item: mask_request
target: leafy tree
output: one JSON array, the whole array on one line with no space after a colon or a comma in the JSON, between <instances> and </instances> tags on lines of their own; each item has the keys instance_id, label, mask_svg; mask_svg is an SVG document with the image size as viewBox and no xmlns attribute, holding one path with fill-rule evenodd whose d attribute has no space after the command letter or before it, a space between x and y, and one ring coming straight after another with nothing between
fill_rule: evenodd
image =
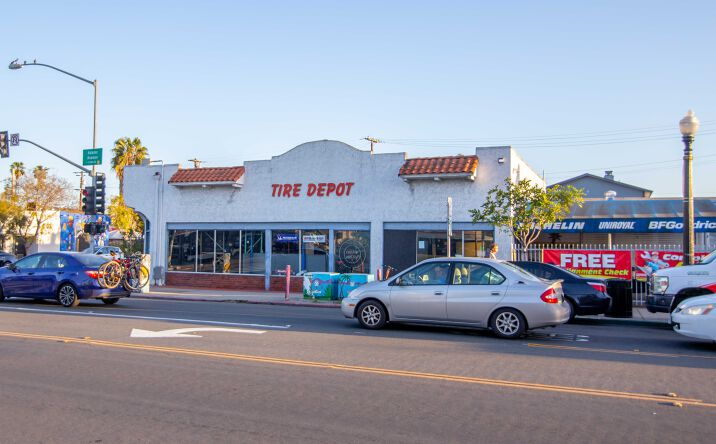
<instances>
[{"instance_id":1,"label":"leafy tree","mask_svg":"<svg viewBox=\"0 0 716 444\"><path fill-rule=\"evenodd\" d=\"M14 199L7 199L4 195L0 200L0 248L4 251L6 247L6 242L9 236L11 236L17 230L18 226L21 226L27 222L22 207L16 203Z\"/></svg>"},{"instance_id":2,"label":"leafy tree","mask_svg":"<svg viewBox=\"0 0 716 444\"><path fill-rule=\"evenodd\" d=\"M117 139L115 142L111 164L119 181L119 194L123 197L124 171L124 167L131 165L139 165L143 159L148 156L148 151L139 138L130 139L129 137Z\"/></svg>"},{"instance_id":3,"label":"leafy tree","mask_svg":"<svg viewBox=\"0 0 716 444\"><path fill-rule=\"evenodd\" d=\"M72 190L72 185L64 179L48 173L46 168L39 166L33 170L34 177L24 177L18 182L17 197L17 205L22 209L23 215L22 220L16 226L16 236L22 239L27 247L36 242L38 238L47 228L46 224L52 217L56 217L56 210L73 207L74 197Z\"/></svg>"},{"instance_id":4,"label":"leafy tree","mask_svg":"<svg viewBox=\"0 0 716 444\"><path fill-rule=\"evenodd\" d=\"M144 225L142 220L137 213L130 208L126 206L122 195L112 197L111 203L108 208L108 213L112 221L112 224L126 237L137 239L144 231Z\"/></svg>"},{"instance_id":5,"label":"leafy tree","mask_svg":"<svg viewBox=\"0 0 716 444\"><path fill-rule=\"evenodd\" d=\"M502 187L498 185L488 191L487 197L481 208L471 210L473 223L482 222L490 223L511 233L526 253L529 246L537 239L545 224L557 222L568 215L571 207L575 205L582 207L584 192L571 186L564 187L556 186L545 189L525 178L515 183L508 177Z\"/></svg>"}]
</instances>

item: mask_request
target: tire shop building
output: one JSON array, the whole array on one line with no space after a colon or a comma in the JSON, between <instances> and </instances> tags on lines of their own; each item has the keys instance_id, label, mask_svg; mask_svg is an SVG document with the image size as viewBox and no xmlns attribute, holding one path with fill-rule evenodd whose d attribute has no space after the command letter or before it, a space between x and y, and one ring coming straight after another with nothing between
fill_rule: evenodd
<instances>
[{"instance_id":1,"label":"tire shop building","mask_svg":"<svg viewBox=\"0 0 716 444\"><path fill-rule=\"evenodd\" d=\"M284 289L286 265L290 265L292 275L321 271L348 273L374 273L385 265L401 270L427 258L447 255L447 199L453 198L453 234L450 241L452 255L483 257L494 241L500 246L500 256L506 259L510 256L511 236L485 223L472 224L469 210L481 206L489 190L511 176L512 180L528 179L544 186L542 179L509 146L476 148L474 154L441 157L407 158L406 153L373 154L337 141L324 140L305 143L268 160L248 161L241 166L185 169L175 164L130 166L125 169L124 191L126 204L139 212L145 221L145 249L151 254L153 279L158 284L239 289ZM300 292L302 277L292 279L292 288Z\"/></svg>"}]
</instances>

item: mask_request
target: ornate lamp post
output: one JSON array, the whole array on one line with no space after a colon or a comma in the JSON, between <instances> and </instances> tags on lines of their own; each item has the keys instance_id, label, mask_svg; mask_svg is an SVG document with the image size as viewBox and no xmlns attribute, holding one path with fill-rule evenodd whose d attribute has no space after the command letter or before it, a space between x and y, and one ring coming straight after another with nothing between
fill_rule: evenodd
<instances>
[{"instance_id":1,"label":"ornate lamp post","mask_svg":"<svg viewBox=\"0 0 716 444\"><path fill-rule=\"evenodd\" d=\"M680 131L683 137L684 146L683 167L683 243L682 247L683 251L683 265L694 265L694 211L692 187L692 169L693 153L692 146L694 141L694 137L699 127L699 121L692 110L689 110L686 115L679 123Z\"/></svg>"}]
</instances>

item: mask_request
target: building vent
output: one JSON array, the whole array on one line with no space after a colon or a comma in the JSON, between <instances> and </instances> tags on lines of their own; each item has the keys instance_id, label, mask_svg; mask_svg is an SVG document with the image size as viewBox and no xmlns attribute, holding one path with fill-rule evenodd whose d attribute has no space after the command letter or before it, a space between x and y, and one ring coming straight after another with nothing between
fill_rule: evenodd
<instances>
[{"instance_id":1,"label":"building vent","mask_svg":"<svg viewBox=\"0 0 716 444\"><path fill-rule=\"evenodd\" d=\"M606 172L605 170L605 174L604 178L608 180L612 180L613 182L614 178L613 171L611 170L607 170Z\"/></svg>"},{"instance_id":2,"label":"building vent","mask_svg":"<svg viewBox=\"0 0 716 444\"><path fill-rule=\"evenodd\" d=\"M613 200L616 198L617 194L617 192L613 190L608 190L610 191L605 192L604 196L605 198L605 200Z\"/></svg>"}]
</instances>

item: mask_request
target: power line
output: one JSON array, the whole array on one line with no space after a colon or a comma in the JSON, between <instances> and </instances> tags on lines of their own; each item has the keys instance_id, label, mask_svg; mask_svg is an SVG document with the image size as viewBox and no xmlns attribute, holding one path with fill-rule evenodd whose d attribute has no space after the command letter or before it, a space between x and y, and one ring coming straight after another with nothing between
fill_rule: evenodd
<instances>
[{"instance_id":1,"label":"power line","mask_svg":"<svg viewBox=\"0 0 716 444\"><path fill-rule=\"evenodd\" d=\"M571 173L588 171L605 170L609 169L616 170L620 168L636 167L648 165L655 165L660 164L682 162L682 159L674 159L672 160L668 160L648 162L643 162L635 164L609 165L611 166L596 167L587 169L574 170L554 171L544 173L547 175L551 175L563 173ZM712 155L708 155L698 156L698 159L702 159L707 158L716 157L716 153ZM697 160L696 156L693 160Z\"/></svg>"}]
</instances>

